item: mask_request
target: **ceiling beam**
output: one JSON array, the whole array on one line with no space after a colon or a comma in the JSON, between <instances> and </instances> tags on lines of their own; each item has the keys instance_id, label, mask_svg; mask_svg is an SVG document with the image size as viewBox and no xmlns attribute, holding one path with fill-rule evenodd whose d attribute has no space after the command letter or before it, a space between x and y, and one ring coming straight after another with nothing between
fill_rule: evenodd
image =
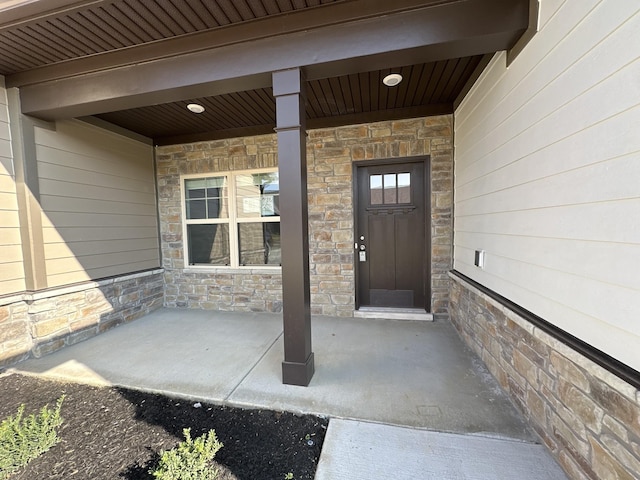
<instances>
[{"instance_id":1,"label":"ceiling beam","mask_svg":"<svg viewBox=\"0 0 640 480\"><path fill-rule=\"evenodd\" d=\"M378 69L486 53L510 48L528 26L528 2L515 2L511 0L459 0L406 11L304 31L226 45L217 48L30 85L20 88L23 112L47 120L83 116L131 108L271 86L271 72L304 66L309 80Z\"/></svg>"},{"instance_id":2,"label":"ceiling beam","mask_svg":"<svg viewBox=\"0 0 640 480\"><path fill-rule=\"evenodd\" d=\"M460 0L397 0L391 3L386 0L354 0L347 2L304 9L282 15L272 15L254 20L168 38L130 47L109 51L94 55L59 62L7 76L6 83L8 87L18 87L132 65L218 48L239 43L244 43L290 33L303 32L341 23L346 23L414 9L451 3ZM70 4L78 3L78 0L36 0L35 4L40 5L48 1ZM85 4L100 3L105 0L84 0Z\"/></svg>"}]
</instances>

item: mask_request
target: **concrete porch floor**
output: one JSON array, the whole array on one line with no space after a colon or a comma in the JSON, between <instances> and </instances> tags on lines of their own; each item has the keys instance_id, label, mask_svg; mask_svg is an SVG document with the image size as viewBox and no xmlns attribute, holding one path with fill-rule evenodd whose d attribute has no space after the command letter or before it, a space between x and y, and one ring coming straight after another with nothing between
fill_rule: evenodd
<instances>
[{"instance_id":1,"label":"concrete porch floor","mask_svg":"<svg viewBox=\"0 0 640 480\"><path fill-rule=\"evenodd\" d=\"M281 384L282 348L282 315L161 309L143 318L47 356L23 362L13 369L17 373L42 375L51 378L93 384L122 386L228 405L318 414L331 419L315 479L421 478L426 479L560 479L567 478L523 420L480 361L461 342L449 322L422 322L376 319L313 317L312 325L316 372L308 388Z\"/></svg>"}]
</instances>

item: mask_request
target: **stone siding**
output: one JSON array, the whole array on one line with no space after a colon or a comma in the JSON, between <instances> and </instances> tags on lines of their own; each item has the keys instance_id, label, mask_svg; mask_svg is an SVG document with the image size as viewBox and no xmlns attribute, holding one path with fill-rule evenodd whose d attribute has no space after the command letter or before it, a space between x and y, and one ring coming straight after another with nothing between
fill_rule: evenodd
<instances>
[{"instance_id":1,"label":"stone siding","mask_svg":"<svg viewBox=\"0 0 640 480\"><path fill-rule=\"evenodd\" d=\"M452 117L448 115L416 119L382 122L372 124L312 130L308 131L307 152L309 215L311 305L313 314L353 317L355 294L352 165L353 161L423 156L431 155L432 293L431 303L434 314L446 315L448 311L449 280L447 274L452 264L452 200L453 194ZM278 269L241 269L209 268L205 271L184 266L180 188L180 174L207 173L273 167L277 166L277 140L274 134L252 137L161 147L156 151L163 263L166 286L165 306L226 310L278 312L281 308L281 277Z\"/></svg>"},{"instance_id":2,"label":"stone siding","mask_svg":"<svg viewBox=\"0 0 640 480\"><path fill-rule=\"evenodd\" d=\"M575 480L598 479L631 480L640 478L640 392L636 389L567 346L545 333L458 277L452 276L450 303L451 320L463 339L480 357L536 431L570 478Z\"/></svg>"},{"instance_id":3,"label":"stone siding","mask_svg":"<svg viewBox=\"0 0 640 480\"><path fill-rule=\"evenodd\" d=\"M205 271L195 268L185 268L182 219L180 175L186 174L222 172L277 167L276 134L162 147L158 147L156 154L160 220L162 260L165 271L165 306L170 307L181 307L227 311L279 312L282 308L281 277L280 269L272 267L249 269L235 269L216 267L209 268Z\"/></svg>"},{"instance_id":4,"label":"stone siding","mask_svg":"<svg viewBox=\"0 0 640 480\"><path fill-rule=\"evenodd\" d=\"M32 356L39 357L96 335L125 322L129 322L149 313L163 305L163 283L162 270L151 271L44 291L31 294L27 293L4 299L0 307L0 367L11 365Z\"/></svg>"}]
</instances>

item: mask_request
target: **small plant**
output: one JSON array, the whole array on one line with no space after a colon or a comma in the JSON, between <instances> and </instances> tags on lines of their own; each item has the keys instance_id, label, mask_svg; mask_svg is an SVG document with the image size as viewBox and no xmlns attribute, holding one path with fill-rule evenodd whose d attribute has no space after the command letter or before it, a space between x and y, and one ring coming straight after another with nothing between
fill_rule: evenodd
<instances>
[{"instance_id":1,"label":"small plant","mask_svg":"<svg viewBox=\"0 0 640 480\"><path fill-rule=\"evenodd\" d=\"M56 406L52 411L47 405L42 408L38 415L32 414L23 419L25 404L20 405L15 416L8 418L0 423L0 480L8 478L12 473L25 466L32 460L48 450L59 441L57 429L62 423L63 419L60 415L60 411L64 398L64 394L56 401Z\"/></svg>"},{"instance_id":2,"label":"small plant","mask_svg":"<svg viewBox=\"0 0 640 480\"><path fill-rule=\"evenodd\" d=\"M284 480L294 480L294 474L292 472L288 472L288 473L284 475Z\"/></svg>"},{"instance_id":3,"label":"small plant","mask_svg":"<svg viewBox=\"0 0 640 480\"><path fill-rule=\"evenodd\" d=\"M218 475L218 470L209 464L223 445L216 437L215 430L211 430L206 434L192 440L189 429L183 429L185 440L177 445L174 449L161 452L161 457L158 466L150 472L155 478L162 480L215 480Z\"/></svg>"}]
</instances>

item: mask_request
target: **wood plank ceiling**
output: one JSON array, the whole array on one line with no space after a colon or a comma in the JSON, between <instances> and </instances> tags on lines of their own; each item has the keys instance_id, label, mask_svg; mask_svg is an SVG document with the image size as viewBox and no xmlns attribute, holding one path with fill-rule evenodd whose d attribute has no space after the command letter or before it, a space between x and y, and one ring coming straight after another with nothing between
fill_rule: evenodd
<instances>
[{"instance_id":1,"label":"wood plank ceiling","mask_svg":"<svg viewBox=\"0 0 640 480\"><path fill-rule=\"evenodd\" d=\"M309 9L326 9L349 0L126 0L72 2L58 1L51 4L63 4L59 9L14 19L0 11L0 74L8 78L40 69L102 54L214 29L218 29L271 16L285 17L293 12ZM307 103L306 110L310 128L452 112L453 104L482 60L482 55L411 65L393 65L385 69L308 81L307 86ZM275 124L275 104L270 87L203 98L187 98L182 101L100 114L99 118L151 138L159 144L210 138L271 132ZM392 88L383 85L382 78L391 72L402 74L404 81ZM196 116L184 107L191 102L200 103L207 110Z\"/></svg>"}]
</instances>

